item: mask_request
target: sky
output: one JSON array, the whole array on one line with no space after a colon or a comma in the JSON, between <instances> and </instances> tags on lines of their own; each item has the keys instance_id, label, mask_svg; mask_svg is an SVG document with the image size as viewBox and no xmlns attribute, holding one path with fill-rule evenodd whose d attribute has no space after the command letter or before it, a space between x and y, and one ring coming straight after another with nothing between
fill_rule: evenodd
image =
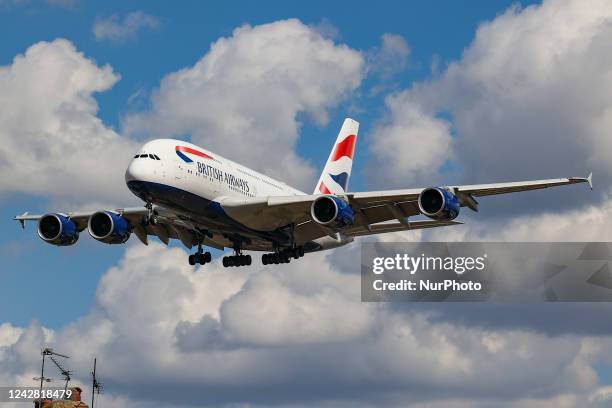
<instances>
[{"instance_id":1,"label":"sky","mask_svg":"<svg viewBox=\"0 0 612 408\"><path fill-rule=\"evenodd\" d=\"M610 241L612 230L610 196L612 137L612 58L608 51L612 33L612 6L606 1L551 0L543 3L498 1L364 2L182 2L178 4L160 1L0 0L0 355L0 384L28 384L38 368L40 346L47 345L70 352L79 381L85 381L92 356L98 356L106 382L105 406L143 406L153 400L164 406L307 406L524 407L528 406L597 407L609 405L612 397L612 333L607 323L611 310L607 304L525 305L401 305L367 304L359 302L359 243L286 265L225 270L217 262L197 268L187 265L187 250L178 243L141 245L134 237L125 245L103 245L82 234L76 246L58 248L42 243L32 223L24 230L11 218L26 211L94 210L141 205L126 187L122 176L133 153L150 138L169 137L185 139L310 192L316 181L343 119L349 115L361 123L350 190L356 191L452 184L465 184L594 175L595 191L579 186L482 199L479 214L461 213L462 227L382 235L380 241Z\"/></svg>"}]
</instances>

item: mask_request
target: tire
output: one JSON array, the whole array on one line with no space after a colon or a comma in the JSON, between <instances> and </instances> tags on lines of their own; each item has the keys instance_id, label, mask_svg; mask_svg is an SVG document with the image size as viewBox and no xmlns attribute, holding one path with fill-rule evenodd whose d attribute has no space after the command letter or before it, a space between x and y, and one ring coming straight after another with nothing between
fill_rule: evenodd
<instances>
[{"instance_id":1,"label":"tire","mask_svg":"<svg viewBox=\"0 0 612 408\"><path fill-rule=\"evenodd\" d=\"M222 262L223 266L225 267L229 267L228 258L229 257L223 257Z\"/></svg>"},{"instance_id":2,"label":"tire","mask_svg":"<svg viewBox=\"0 0 612 408\"><path fill-rule=\"evenodd\" d=\"M204 255L204 262L206 263L210 263L212 260L212 256L210 252L205 252Z\"/></svg>"},{"instance_id":3,"label":"tire","mask_svg":"<svg viewBox=\"0 0 612 408\"><path fill-rule=\"evenodd\" d=\"M269 256L268 254L263 254L261 258L262 262L263 265L267 265L268 264Z\"/></svg>"},{"instance_id":4,"label":"tire","mask_svg":"<svg viewBox=\"0 0 612 408\"><path fill-rule=\"evenodd\" d=\"M188 260L190 265L193 266L195 265L195 259L194 255L189 255Z\"/></svg>"},{"instance_id":5,"label":"tire","mask_svg":"<svg viewBox=\"0 0 612 408\"><path fill-rule=\"evenodd\" d=\"M250 266L252 263L252 259L251 255L246 255L245 258L245 262L246 260L245 264L246 266Z\"/></svg>"}]
</instances>

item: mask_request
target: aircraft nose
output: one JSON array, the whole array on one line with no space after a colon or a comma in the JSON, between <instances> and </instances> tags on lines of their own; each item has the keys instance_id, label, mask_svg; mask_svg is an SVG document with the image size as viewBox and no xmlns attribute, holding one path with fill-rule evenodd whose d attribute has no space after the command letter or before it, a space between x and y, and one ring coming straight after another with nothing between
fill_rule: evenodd
<instances>
[{"instance_id":1,"label":"aircraft nose","mask_svg":"<svg viewBox=\"0 0 612 408\"><path fill-rule=\"evenodd\" d=\"M126 171L125 175L125 179L126 183L132 181L141 181L145 180L146 176L146 171L145 166L143 162L145 160L137 159L133 159L129 165Z\"/></svg>"}]
</instances>

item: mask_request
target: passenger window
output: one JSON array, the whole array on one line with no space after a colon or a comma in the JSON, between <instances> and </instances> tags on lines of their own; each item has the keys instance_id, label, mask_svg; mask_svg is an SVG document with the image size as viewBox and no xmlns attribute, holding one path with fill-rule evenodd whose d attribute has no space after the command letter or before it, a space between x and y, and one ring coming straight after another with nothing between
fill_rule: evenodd
<instances>
[{"instance_id":1,"label":"passenger window","mask_svg":"<svg viewBox=\"0 0 612 408\"><path fill-rule=\"evenodd\" d=\"M135 159L140 157L138 156L140 155L135 155L134 157Z\"/></svg>"},{"instance_id":2,"label":"passenger window","mask_svg":"<svg viewBox=\"0 0 612 408\"><path fill-rule=\"evenodd\" d=\"M153 155L156 160L161 160L157 155Z\"/></svg>"},{"instance_id":3,"label":"passenger window","mask_svg":"<svg viewBox=\"0 0 612 408\"><path fill-rule=\"evenodd\" d=\"M146 154L141 154L140 157L142 158L146 158L149 156Z\"/></svg>"},{"instance_id":4,"label":"passenger window","mask_svg":"<svg viewBox=\"0 0 612 408\"><path fill-rule=\"evenodd\" d=\"M148 155L150 159L151 157L151 159L155 160L155 159L153 154L150 154Z\"/></svg>"}]
</instances>

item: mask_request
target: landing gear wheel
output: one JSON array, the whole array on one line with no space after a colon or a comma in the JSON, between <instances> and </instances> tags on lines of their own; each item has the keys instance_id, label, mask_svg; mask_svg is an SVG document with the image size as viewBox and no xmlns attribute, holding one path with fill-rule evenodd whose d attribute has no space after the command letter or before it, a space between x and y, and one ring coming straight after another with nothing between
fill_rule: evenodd
<instances>
[{"instance_id":1,"label":"landing gear wheel","mask_svg":"<svg viewBox=\"0 0 612 408\"><path fill-rule=\"evenodd\" d=\"M304 256L304 247L296 247L292 248L286 248L278 252L262 254L262 265L277 264L283 264L290 263L292 259L298 259Z\"/></svg>"},{"instance_id":2,"label":"landing gear wheel","mask_svg":"<svg viewBox=\"0 0 612 408\"><path fill-rule=\"evenodd\" d=\"M252 259L251 255L232 255L234 256L229 256L223 257L223 258L222 262L224 267L241 266L246 266L251 265L252 261Z\"/></svg>"},{"instance_id":3,"label":"landing gear wheel","mask_svg":"<svg viewBox=\"0 0 612 408\"><path fill-rule=\"evenodd\" d=\"M192 266L196 264L204 265L207 263L211 262L212 258L212 256L210 252L196 252L195 254L189 255L188 260L190 265L192 265Z\"/></svg>"}]
</instances>

